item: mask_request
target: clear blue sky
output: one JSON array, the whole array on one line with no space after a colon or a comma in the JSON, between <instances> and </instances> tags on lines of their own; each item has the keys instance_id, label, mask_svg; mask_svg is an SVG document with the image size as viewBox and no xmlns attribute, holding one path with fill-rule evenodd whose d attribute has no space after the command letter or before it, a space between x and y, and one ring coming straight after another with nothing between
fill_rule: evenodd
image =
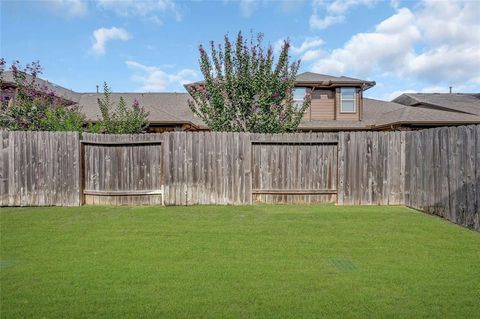
<instances>
[{"instance_id":1,"label":"clear blue sky","mask_svg":"<svg viewBox=\"0 0 480 319\"><path fill-rule=\"evenodd\" d=\"M198 44L206 44L211 40L221 43L223 35L227 33L234 37L239 30L249 35L250 31L264 33L266 42L276 47L285 38L290 38L293 46L291 54L293 59L302 58L301 71L313 71L327 74L352 76L377 81L377 86L367 92L367 96L388 99L405 91L445 92L451 84L457 92L480 92L480 1L385 1L363 0L311 1L275 1L253 0L231 1L116 0L59 0L17 1L1 0L1 54L8 62L19 60L24 64L38 59L44 68L42 78L79 92L94 91L96 85L107 81L116 92L129 91L184 91L181 83L201 79L198 64Z\"/></svg>"}]
</instances>

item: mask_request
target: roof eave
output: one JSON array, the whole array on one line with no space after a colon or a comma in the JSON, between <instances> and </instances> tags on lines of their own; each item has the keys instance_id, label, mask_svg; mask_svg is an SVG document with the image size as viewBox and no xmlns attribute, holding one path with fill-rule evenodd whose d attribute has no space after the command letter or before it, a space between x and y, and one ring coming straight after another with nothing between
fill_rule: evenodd
<instances>
[{"instance_id":1,"label":"roof eave","mask_svg":"<svg viewBox=\"0 0 480 319\"><path fill-rule=\"evenodd\" d=\"M295 81L295 85L302 85L316 87L334 87L349 86L353 86L360 87L363 91L367 90L376 85L376 81L367 81L363 82L353 81L332 81L328 80L330 81Z\"/></svg>"}]
</instances>

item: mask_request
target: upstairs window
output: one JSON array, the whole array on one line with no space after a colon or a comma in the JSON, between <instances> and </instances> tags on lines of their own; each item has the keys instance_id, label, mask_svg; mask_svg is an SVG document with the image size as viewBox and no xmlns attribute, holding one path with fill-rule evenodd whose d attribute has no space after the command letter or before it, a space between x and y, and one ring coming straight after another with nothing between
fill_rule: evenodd
<instances>
[{"instance_id":1,"label":"upstairs window","mask_svg":"<svg viewBox=\"0 0 480 319\"><path fill-rule=\"evenodd\" d=\"M304 87L295 87L293 90L293 98L294 102L293 104L294 108L296 111L300 110L304 102L304 100L306 93L306 88Z\"/></svg>"},{"instance_id":2,"label":"upstairs window","mask_svg":"<svg viewBox=\"0 0 480 319\"><path fill-rule=\"evenodd\" d=\"M355 113L356 111L356 89L354 88L341 88L341 92L340 111L342 113Z\"/></svg>"}]
</instances>

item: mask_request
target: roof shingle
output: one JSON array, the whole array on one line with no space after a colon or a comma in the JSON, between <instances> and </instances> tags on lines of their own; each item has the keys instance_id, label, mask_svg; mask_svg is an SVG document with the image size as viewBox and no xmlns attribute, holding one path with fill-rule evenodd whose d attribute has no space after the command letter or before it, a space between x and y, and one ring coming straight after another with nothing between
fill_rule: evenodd
<instances>
[{"instance_id":1,"label":"roof shingle","mask_svg":"<svg viewBox=\"0 0 480 319\"><path fill-rule=\"evenodd\" d=\"M188 104L189 93L112 93L111 98L114 103L118 103L121 97L123 97L127 105L132 105L135 99L144 109L149 112L149 121L156 124L163 123L190 123L200 127L204 126L202 121L192 113ZM103 97L103 93L82 93L78 103L87 117L88 121L95 121L101 116L97 101L98 99Z\"/></svg>"},{"instance_id":2,"label":"roof shingle","mask_svg":"<svg viewBox=\"0 0 480 319\"><path fill-rule=\"evenodd\" d=\"M404 105L420 107L423 106L458 112L480 115L480 98L479 94L471 93L405 93L394 99L393 102L399 103Z\"/></svg>"}]
</instances>

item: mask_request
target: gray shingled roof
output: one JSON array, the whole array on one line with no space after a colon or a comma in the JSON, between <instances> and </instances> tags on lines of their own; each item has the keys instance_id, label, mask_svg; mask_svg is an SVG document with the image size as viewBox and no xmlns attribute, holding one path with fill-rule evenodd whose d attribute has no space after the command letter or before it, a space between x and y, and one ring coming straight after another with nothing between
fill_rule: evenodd
<instances>
[{"instance_id":1,"label":"gray shingled roof","mask_svg":"<svg viewBox=\"0 0 480 319\"><path fill-rule=\"evenodd\" d=\"M461 124L480 123L480 116L458 112L454 112L438 109L427 108L407 106L397 103L364 98L364 120L367 121L372 122L377 126L385 126L397 124Z\"/></svg>"},{"instance_id":2,"label":"gray shingled roof","mask_svg":"<svg viewBox=\"0 0 480 319\"><path fill-rule=\"evenodd\" d=\"M145 110L149 112L149 121L152 123L190 123L200 127L204 126L202 121L192 113L188 105L189 93L112 93L111 96L113 102L117 103L122 96L127 104L131 106L136 99ZM79 104L89 121L95 121L100 117L100 113L96 99L103 97L103 93L82 93L80 99Z\"/></svg>"},{"instance_id":3,"label":"gray shingled roof","mask_svg":"<svg viewBox=\"0 0 480 319\"><path fill-rule=\"evenodd\" d=\"M356 85L361 86L362 90L366 90L372 87L376 84L375 81L370 81L353 78L349 77L341 76L340 77L310 72L305 72L296 76L296 84L300 85L305 84L313 84L319 83L324 86L337 85Z\"/></svg>"},{"instance_id":4,"label":"gray shingled roof","mask_svg":"<svg viewBox=\"0 0 480 319\"><path fill-rule=\"evenodd\" d=\"M363 85L361 84L371 85L371 86L375 85L375 81L370 81L354 78L342 76L339 77L311 72L304 72L296 76L296 82L301 83L313 83L320 82L345 83L349 83Z\"/></svg>"},{"instance_id":5,"label":"gray shingled roof","mask_svg":"<svg viewBox=\"0 0 480 319\"><path fill-rule=\"evenodd\" d=\"M373 99L363 97L363 118L373 122L377 120L381 114L405 108L405 106L397 103L380 100Z\"/></svg>"},{"instance_id":6,"label":"gray shingled roof","mask_svg":"<svg viewBox=\"0 0 480 319\"><path fill-rule=\"evenodd\" d=\"M205 127L202 121L191 112L188 103L189 93L112 93L111 98L116 104L122 95L127 105L131 105L135 99L149 112L149 121L152 123L190 123L200 128ZM78 104L87 117L87 121L96 121L100 116L100 111L98 106L97 99L103 97L103 93L80 93L72 91L51 83L38 77L36 81L38 85L44 85L50 90L55 91L57 95L67 100ZM3 72L2 79L5 83L15 83L12 71Z\"/></svg>"},{"instance_id":7,"label":"gray shingled roof","mask_svg":"<svg viewBox=\"0 0 480 319\"><path fill-rule=\"evenodd\" d=\"M404 105L435 108L450 111L480 115L480 95L477 93L405 93L394 99L393 102L399 103Z\"/></svg>"},{"instance_id":8,"label":"gray shingled roof","mask_svg":"<svg viewBox=\"0 0 480 319\"><path fill-rule=\"evenodd\" d=\"M37 77L36 80L37 85L43 86L47 87L48 90L53 91L60 97L72 102L78 102L81 94L57 85L50 82ZM14 84L15 82L14 77L12 71L5 71L2 75L2 82ZM27 80L31 80L33 78L29 75L27 75Z\"/></svg>"},{"instance_id":9,"label":"gray shingled roof","mask_svg":"<svg viewBox=\"0 0 480 319\"><path fill-rule=\"evenodd\" d=\"M368 98L364 98L363 103L363 121L326 120L318 121L302 121L299 128L305 130L343 130L380 128L398 124L414 124L418 125L439 124L451 125L454 124L471 124L480 123L480 116L470 114L433 109L406 106L398 103L378 100Z\"/></svg>"},{"instance_id":10,"label":"gray shingled roof","mask_svg":"<svg viewBox=\"0 0 480 319\"><path fill-rule=\"evenodd\" d=\"M327 86L334 84L341 85L343 84L348 85L355 85L362 86L363 90L366 90L372 87L376 84L375 81L370 81L353 78L349 77L341 76L339 77L328 75L311 72L304 72L296 76L296 84L321 84ZM192 85L204 84L204 80L191 83L184 85L188 92L188 87Z\"/></svg>"}]
</instances>

